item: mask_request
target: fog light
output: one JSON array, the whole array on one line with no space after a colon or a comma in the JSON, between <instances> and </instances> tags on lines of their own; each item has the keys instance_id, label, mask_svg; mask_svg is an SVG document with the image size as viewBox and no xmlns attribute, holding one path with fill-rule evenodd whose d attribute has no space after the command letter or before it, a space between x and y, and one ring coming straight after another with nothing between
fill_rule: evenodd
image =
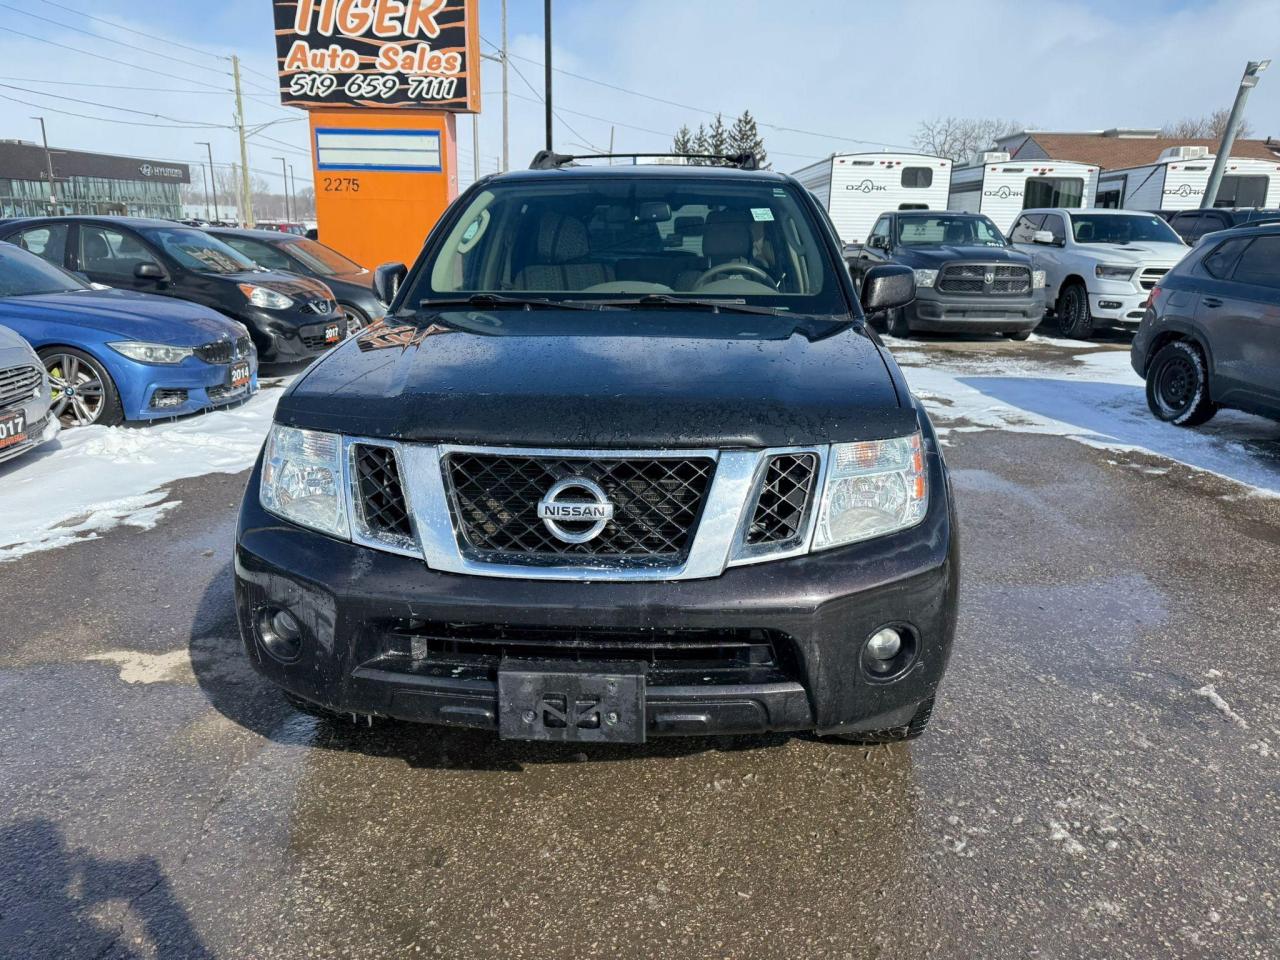
<instances>
[{"instance_id":1,"label":"fog light","mask_svg":"<svg viewBox=\"0 0 1280 960\"><path fill-rule=\"evenodd\" d=\"M866 644L866 648L868 655L876 660L887 661L891 660L898 654L902 647L902 638L898 631L889 626L878 631L869 638Z\"/></svg>"},{"instance_id":2,"label":"fog light","mask_svg":"<svg viewBox=\"0 0 1280 960\"><path fill-rule=\"evenodd\" d=\"M259 613L258 624L260 637L263 645L272 656L280 660L289 661L296 659L301 651L302 629L295 616L286 610L268 608Z\"/></svg>"},{"instance_id":3,"label":"fog light","mask_svg":"<svg viewBox=\"0 0 1280 960\"><path fill-rule=\"evenodd\" d=\"M1099 300L1099 307L1102 309L1119 309L1123 305L1121 301L1103 300Z\"/></svg>"}]
</instances>

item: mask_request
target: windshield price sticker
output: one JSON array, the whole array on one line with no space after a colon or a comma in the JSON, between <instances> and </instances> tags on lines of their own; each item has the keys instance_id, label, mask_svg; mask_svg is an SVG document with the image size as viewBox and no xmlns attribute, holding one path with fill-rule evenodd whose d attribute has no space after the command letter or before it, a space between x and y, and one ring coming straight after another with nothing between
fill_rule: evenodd
<instances>
[{"instance_id":1,"label":"windshield price sticker","mask_svg":"<svg viewBox=\"0 0 1280 960\"><path fill-rule=\"evenodd\" d=\"M758 208L752 207L751 212L754 220L758 222L770 222L774 220L773 211L769 208Z\"/></svg>"}]
</instances>

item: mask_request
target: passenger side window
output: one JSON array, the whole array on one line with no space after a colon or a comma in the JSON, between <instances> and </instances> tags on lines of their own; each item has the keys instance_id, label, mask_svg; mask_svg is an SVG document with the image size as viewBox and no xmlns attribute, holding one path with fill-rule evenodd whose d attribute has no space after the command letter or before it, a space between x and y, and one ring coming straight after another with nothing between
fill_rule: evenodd
<instances>
[{"instance_id":1,"label":"passenger side window","mask_svg":"<svg viewBox=\"0 0 1280 960\"><path fill-rule=\"evenodd\" d=\"M132 278L137 265L143 263L157 263L156 259L136 237L113 228L82 223L79 232L79 244L78 259L81 270L90 274L103 274L118 278Z\"/></svg>"},{"instance_id":2,"label":"passenger side window","mask_svg":"<svg viewBox=\"0 0 1280 960\"><path fill-rule=\"evenodd\" d=\"M1014 243L1034 243L1034 233L1040 229L1044 219L1043 215L1022 215L1017 220L1010 234L1010 241Z\"/></svg>"},{"instance_id":3,"label":"passenger side window","mask_svg":"<svg viewBox=\"0 0 1280 960\"><path fill-rule=\"evenodd\" d=\"M1242 251L1249 242L1249 238L1235 238L1220 244L1202 260L1202 266L1209 275L1218 279L1226 279L1231 276L1231 271L1235 263L1239 258Z\"/></svg>"},{"instance_id":4,"label":"passenger side window","mask_svg":"<svg viewBox=\"0 0 1280 960\"><path fill-rule=\"evenodd\" d=\"M68 225L63 223L38 226L26 229L10 237L10 242L40 257L53 265L60 267L65 265L66 246Z\"/></svg>"},{"instance_id":5,"label":"passenger side window","mask_svg":"<svg viewBox=\"0 0 1280 960\"><path fill-rule=\"evenodd\" d=\"M870 237L877 238L882 238L887 241L890 236L890 218L882 216L875 224Z\"/></svg>"},{"instance_id":6,"label":"passenger side window","mask_svg":"<svg viewBox=\"0 0 1280 960\"><path fill-rule=\"evenodd\" d=\"M1233 281L1275 288L1280 288L1280 236L1263 236L1253 240L1243 252L1236 264L1232 277Z\"/></svg>"},{"instance_id":7,"label":"passenger side window","mask_svg":"<svg viewBox=\"0 0 1280 960\"><path fill-rule=\"evenodd\" d=\"M1046 214L1041 229L1048 230L1052 233L1055 244L1064 244L1066 240L1066 227L1062 216L1055 214Z\"/></svg>"}]
</instances>

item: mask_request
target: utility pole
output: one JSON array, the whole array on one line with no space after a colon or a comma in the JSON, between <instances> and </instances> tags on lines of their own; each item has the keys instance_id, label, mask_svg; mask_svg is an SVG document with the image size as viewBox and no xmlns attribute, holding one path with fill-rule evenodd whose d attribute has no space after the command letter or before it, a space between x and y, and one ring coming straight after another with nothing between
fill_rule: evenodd
<instances>
[{"instance_id":1,"label":"utility pole","mask_svg":"<svg viewBox=\"0 0 1280 960\"><path fill-rule=\"evenodd\" d=\"M283 157L272 157L281 161L283 187L282 189L285 213L284 220L287 222L291 222L289 202L289 190L287 160Z\"/></svg>"},{"instance_id":2,"label":"utility pole","mask_svg":"<svg viewBox=\"0 0 1280 960\"><path fill-rule=\"evenodd\" d=\"M613 165L614 142L615 132L615 126L611 125L609 144L609 155L610 153L609 165Z\"/></svg>"},{"instance_id":3,"label":"utility pole","mask_svg":"<svg viewBox=\"0 0 1280 960\"><path fill-rule=\"evenodd\" d=\"M509 117L508 84L508 63L507 0L501 1L502 81L502 159L501 167L504 172L509 171Z\"/></svg>"},{"instance_id":4,"label":"utility pole","mask_svg":"<svg viewBox=\"0 0 1280 960\"><path fill-rule=\"evenodd\" d=\"M289 180L289 195L292 203L293 215L300 223L303 219L299 211L296 193L296 179L292 164L288 164Z\"/></svg>"},{"instance_id":5,"label":"utility pole","mask_svg":"<svg viewBox=\"0 0 1280 960\"><path fill-rule=\"evenodd\" d=\"M544 56L545 118L545 147L547 151L551 151L553 147L552 69L552 0L544 0Z\"/></svg>"},{"instance_id":6,"label":"utility pole","mask_svg":"<svg viewBox=\"0 0 1280 960\"><path fill-rule=\"evenodd\" d=\"M212 157L211 142L196 142L197 145L205 145L208 153L209 176L213 189L213 202L214 220L217 221L221 220L218 208L216 175Z\"/></svg>"},{"instance_id":7,"label":"utility pole","mask_svg":"<svg viewBox=\"0 0 1280 960\"><path fill-rule=\"evenodd\" d=\"M1225 168L1235 141L1237 130L1243 118L1244 107L1251 89L1258 84L1258 75L1270 65L1270 59L1259 61L1248 62L1236 94L1201 203L1201 209L1208 209L1214 206Z\"/></svg>"},{"instance_id":8,"label":"utility pole","mask_svg":"<svg viewBox=\"0 0 1280 960\"><path fill-rule=\"evenodd\" d=\"M49 188L49 196L48 200L51 216L57 216L57 207L54 174L50 150L48 144L44 116L30 117L39 121L42 133L42 139L46 162Z\"/></svg>"},{"instance_id":9,"label":"utility pole","mask_svg":"<svg viewBox=\"0 0 1280 960\"><path fill-rule=\"evenodd\" d=\"M232 55L232 63L236 110L236 123L239 139L241 159L241 188L243 193L244 225L249 228L253 228L255 224L252 206L250 175L248 163L247 146L240 73L240 65L238 56Z\"/></svg>"},{"instance_id":10,"label":"utility pole","mask_svg":"<svg viewBox=\"0 0 1280 960\"><path fill-rule=\"evenodd\" d=\"M480 177L479 129L478 115L474 113L471 115L472 135L473 175L473 182L477 181Z\"/></svg>"},{"instance_id":11,"label":"utility pole","mask_svg":"<svg viewBox=\"0 0 1280 960\"><path fill-rule=\"evenodd\" d=\"M210 220L210 199L208 178L206 174L206 167L202 162L201 166L202 178L202 182L204 189L206 221Z\"/></svg>"}]
</instances>

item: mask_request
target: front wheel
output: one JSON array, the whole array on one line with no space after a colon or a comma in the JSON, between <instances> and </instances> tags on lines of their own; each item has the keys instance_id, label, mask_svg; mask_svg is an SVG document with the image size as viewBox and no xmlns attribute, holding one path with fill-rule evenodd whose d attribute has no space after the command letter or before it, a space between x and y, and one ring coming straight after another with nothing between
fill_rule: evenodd
<instances>
[{"instance_id":1,"label":"front wheel","mask_svg":"<svg viewBox=\"0 0 1280 960\"><path fill-rule=\"evenodd\" d=\"M1195 345L1186 341L1176 341L1161 348L1152 360L1146 374L1146 395L1149 408L1158 419L1181 426L1195 426L1205 423L1216 413L1217 407L1211 399L1207 369L1203 356Z\"/></svg>"},{"instance_id":2,"label":"front wheel","mask_svg":"<svg viewBox=\"0 0 1280 960\"><path fill-rule=\"evenodd\" d=\"M910 339L911 332L905 308L894 308L887 312L886 324L887 332L890 336L901 339Z\"/></svg>"},{"instance_id":3,"label":"front wheel","mask_svg":"<svg viewBox=\"0 0 1280 960\"><path fill-rule=\"evenodd\" d=\"M1089 339L1092 334L1093 324L1087 291L1084 285L1077 281L1066 285L1060 293L1055 309L1059 331L1063 337L1079 339Z\"/></svg>"},{"instance_id":4,"label":"front wheel","mask_svg":"<svg viewBox=\"0 0 1280 960\"><path fill-rule=\"evenodd\" d=\"M57 416L63 427L78 427L96 424L117 425L124 421L123 409L117 389L111 377L99 361L83 351L68 347L51 347L40 351L39 355L48 373L51 385L52 412Z\"/></svg>"},{"instance_id":5,"label":"front wheel","mask_svg":"<svg viewBox=\"0 0 1280 960\"><path fill-rule=\"evenodd\" d=\"M1006 338L1016 341L1027 341L1030 337L1032 332L1030 329L1025 331L1011 332L1006 334Z\"/></svg>"},{"instance_id":6,"label":"front wheel","mask_svg":"<svg viewBox=\"0 0 1280 960\"><path fill-rule=\"evenodd\" d=\"M347 318L347 336L353 336L368 326L370 321L368 316L360 309L351 305L343 304L342 306Z\"/></svg>"}]
</instances>

